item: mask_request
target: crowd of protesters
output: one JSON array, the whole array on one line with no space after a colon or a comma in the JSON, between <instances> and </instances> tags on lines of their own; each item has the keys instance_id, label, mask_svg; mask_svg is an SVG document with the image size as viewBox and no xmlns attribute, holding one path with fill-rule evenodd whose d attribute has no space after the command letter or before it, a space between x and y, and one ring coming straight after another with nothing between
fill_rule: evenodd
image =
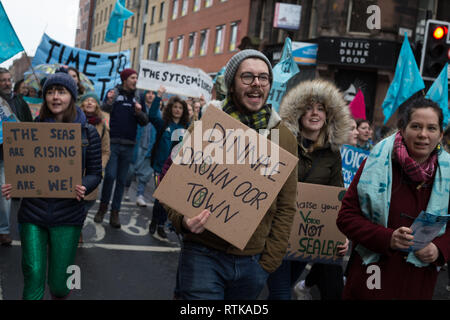
<instances>
[{"instance_id":1,"label":"crowd of protesters","mask_svg":"<svg viewBox=\"0 0 450 320\"><path fill-rule=\"evenodd\" d=\"M103 102L95 92L88 92L80 82L79 71L73 68L64 68L46 78L38 92L43 101L37 117L33 119L24 97L37 95L20 80L16 81L13 92L11 74L0 67L0 94L20 121L81 123L83 141L82 184L76 186L76 199L35 198L11 199L11 185L5 180L3 155L0 151L0 174L3 195L0 199L0 245L11 245L10 228L10 213L18 214L22 247L23 299L43 299L48 266L48 282L52 298L65 298L69 293L66 270L74 261L78 243L82 241L82 227L88 211L99 201L99 206L94 218L95 223L102 223L108 212L110 227L121 228L120 215L122 201L130 199L131 182L135 179L137 184L136 205L143 208L149 205L144 197L148 182L157 187L171 163L171 154L174 147L202 116L207 108L217 108L254 130L268 129L267 139L271 139L270 129L278 129L278 145L299 159L298 164L289 176L243 250L238 249L205 228L211 212L204 210L190 218L155 199L148 233L157 240L167 242L167 219L182 241L174 292L177 299L258 299L264 287L268 287L270 299L290 300L293 291L298 299L311 299L311 287L317 286L322 300L358 299L431 299L439 270L450 258L450 229L443 227L437 237L420 250L408 251L415 238L410 226L422 211L441 215L448 214L450 180L448 147L450 142L449 129L445 130L442 111L435 102L422 98L407 100L395 130L375 142L373 125L366 119L354 119L341 91L329 80L319 79L302 82L287 92L281 103L279 113L266 103L273 83L272 63L258 50L246 49L237 53L228 61L221 83L226 92L220 92L221 100L192 99L175 95L169 97L162 85L157 91L137 90L138 73L132 69L124 69L120 74L121 83L108 91ZM346 243L338 247L338 255L350 255L347 266L318 263L313 263L304 280L298 280L308 263L285 259L291 227L296 210L297 182L343 187L340 147L346 144L372 153L361 165L345 195L337 220L337 226L347 238ZM380 290L374 291L366 287L368 265L378 266L382 273Z\"/></svg>"}]
</instances>

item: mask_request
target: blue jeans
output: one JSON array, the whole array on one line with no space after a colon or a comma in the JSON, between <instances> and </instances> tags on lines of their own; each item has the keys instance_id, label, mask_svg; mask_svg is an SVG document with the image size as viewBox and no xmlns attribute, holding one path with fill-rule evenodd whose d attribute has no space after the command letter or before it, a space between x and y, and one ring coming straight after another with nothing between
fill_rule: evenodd
<instances>
[{"instance_id":1,"label":"blue jeans","mask_svg":"<svg viewBox=\"0 0 450 320\"><path fill-rule=\"evenodd\" d=\"M102 203L109 204L114 183L116 183L112 203L111 209L119 211L126 183L127 175L130 163L132 162L134 145L124 145L112 143L110 147L111 152L109 160L105 169L105 175L102 189L101 200Z\"/></svg>"},{"instance_id":2,"label":"blue jeans","mask_svg":"<svg viewBox=\"0 0 450 320\"><path fill-rule=\"evenodd\" d=\"M0 196L0 234L9 234L10 232L10 220L11 204L11 200L6 200L6 198L2 196ZM0 160L0 183L1 185L5 184L4 162L3 160Z\"/></svg>"},{"instance_id":3,"label":"blue jeans","mask_svg":"<svg viewBox=\"0 0 450 320\"><path fill-rule=\"evenodd\" d=\"M184 242L180 255L178 275L178 281L180 298L186 300L196 300L200 299L217 300L256 300L264 287L269 273L264 270L259 263L260 255L246 256L240 256L228 254L224 252L212 249L202 245L190 242Z\"/></svg>"},{"instance_id":4,"label":"blue jeans","mask_svg":"<svg viewBox=\"0 0 450 320\"><path fill-rule=\"evenodd\" d=\"M274 272L269 275L267 283L269 292L268 300L291 300L291 292L294 285L302 273L308 262L293 261L289 260L283 260L279 268Z\"/></svg>"},{"instance_id":5,"label":"blue jeans","mask_svg":"<svg viewBox=\"0 0 450 320\"><path fill-rule=\"evenodd\" d=\"M146 157L145 156L148 150L141 147L139 147L137 154L137 158L135 163L130 164L127 176L126 187L129 188L134 178L136 178L137 183L137 196L144 195L145 190L147 183L151 180L153 172L153 168L151 166L150 162L150 158Z\"/></svg>"}]
</instances>

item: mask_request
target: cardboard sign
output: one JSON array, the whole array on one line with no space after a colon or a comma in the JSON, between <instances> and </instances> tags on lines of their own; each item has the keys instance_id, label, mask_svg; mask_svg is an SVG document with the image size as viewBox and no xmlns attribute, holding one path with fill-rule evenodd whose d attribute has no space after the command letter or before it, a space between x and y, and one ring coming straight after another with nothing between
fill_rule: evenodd
<instances>
[{"instance_id":1,"label":"cardboard sign","mask_svg":"<svg viewBox=\"0 0 450 320\"><path fill-rule=\"evenodd\" d=\"M332 264L338 264L342 263L342 257L337 256L337 245L341 245L345 243L345 236L338 229L336 225L337 215L340 209L342 199L345 194L345 189L339 187L302 183L298 183L297 215L295 215L285 259Z\"/></svg>"},{"instance_id":2,"label":"cardboard sign","mask_svg":"<svg viewBox=\"0 0 450 320\"><path fill-rule=\"evenodd\" d=\"M370 153L370 150L365 150L348 145L343 145L340 150L342 161L342 171L344 183L344 187L347 188L349 187L355 175L364 159L366 159Z\"/></svg>"},{"instance_id":3,"label":"cardboard sign","mask_svg":"<svg viewBox=\"0 0 450 320\"><path fill-rule=\"evenodd\" d=\"M44 34L34 56L32 63L33 67L40 64L62 64L74 67L85 75L94 83L95 91L102 101L106 94L107 90L113 88L117 83L121 83L120 72L125 68L130 67L130 50L113 53L96 52L68 46L57 41Z\"/></svg>"},{"instance_id":4,"label":"cardboard sign","mask_svg":"<svg viewBox=\"0 0 450 320\"><path fill-rule=\"evenodd\" d=\"M162 63L155 61L141 60L137 87L141 89L157 91L161 85L165 87L168 93L176 94L188 97L195 97L199 98L202 94L208 102L211 98L211 93L213 86L213 82L210 76L200 69L187 67L182 65L166 63Z\"/></svg>"},{"instance_id":5,"label":"cardboard sign","mask_svg":"<svg viewBox=\"0 0 450 320\"><path fill-rule=\"evenodd\" d=\"M4 140L3 149L5 172L5 180L7 184L12 184L12 197L71 198L76 198L75 186L82 184L81 124L68 123L3 123L3 130Z\"/></svg>"},{"instance_id":6,"label":"cardboard sign","mask_svg":"<svg viewBox=\"0 0 450 320\"><path fill-rule=\"evenodd\" d=\"M187 133L170 168L154 193L154 197L187 217L194 217L207 208L211 213L205 228L238 248L243 250L257 227L281 189L290 174L297 164L297 158L274 143L215 107L208 107L200 122L196 120L192 134ZM271 130L272 137L278 134L278 130Z\"/></svg>"}]
</instances>

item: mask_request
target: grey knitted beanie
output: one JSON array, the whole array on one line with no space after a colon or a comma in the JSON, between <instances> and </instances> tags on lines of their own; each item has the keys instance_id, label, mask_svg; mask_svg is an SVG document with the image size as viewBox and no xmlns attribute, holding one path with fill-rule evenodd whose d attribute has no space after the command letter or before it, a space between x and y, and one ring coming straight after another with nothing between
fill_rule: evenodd
<instances>
[{"instance_id":1,"label":"grey knitted beanie","mask_svg":"<svg viewBox=\"0 0 450 320\"><path fill-rule=\"evenodd\" d=\"M270 82L272 85L273 77L271 63L265 55L259 51L252 49L248 49L240 51L236 54L228 61L224 75L225 84L228 90L229 90L233 82L236 73L240 65L245 59L252 58L257 58L263 60L267 65L269 70L270 78Z\"/></svg>"}]
</instances>

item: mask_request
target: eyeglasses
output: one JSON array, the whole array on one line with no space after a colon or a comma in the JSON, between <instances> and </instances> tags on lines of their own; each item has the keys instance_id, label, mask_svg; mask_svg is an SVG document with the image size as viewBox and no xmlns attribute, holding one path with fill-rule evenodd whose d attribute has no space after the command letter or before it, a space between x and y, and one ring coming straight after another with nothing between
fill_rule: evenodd
<instances>
[{"instance_id":1,"label":"eyeglasses","mask_svg":"<svg viewBox=\"0 0 450 320\"><path fill-rule=\"evenodd\" d=\"M266 73L258 74L260 75L255 75L249 72L245 72L240 75L240 76L242 83L246 85L250 85L254 82L255 78L258 78L259 84L262 86L266 86L269 84L270 80L270 75Z\"/></svg>"}]
</instances>

